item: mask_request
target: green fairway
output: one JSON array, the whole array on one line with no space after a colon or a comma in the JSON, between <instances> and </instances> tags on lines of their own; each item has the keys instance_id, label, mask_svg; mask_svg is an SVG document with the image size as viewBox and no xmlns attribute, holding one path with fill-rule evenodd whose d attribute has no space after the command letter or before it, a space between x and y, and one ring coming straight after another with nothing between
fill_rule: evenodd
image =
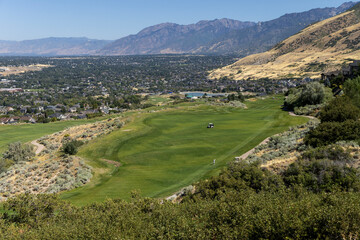
<instances>
[{"instance_id":1,"label":"green fairway","mask_svg":"<svg viewBox=\"0 0 360 240\"><path fill-rule=\"evenodd\" d=\"M62 194L62 198L67 199L77 204L81 205L96 201L101 201L107 198L116 198L129 199L131 190L140 190L142 196L155 197L163 197L169 195L183 187L201 179L218 173L227 163L255 146L267 137L285 130L290 126L304 123L308 119L300 117L293 117L280 109L282 98L278 97L252 102L247 102L248 109L240 109L224 107L203 105L198 107L179 110L173 110L149 114L139 114L135 121L128 124L123 128L108 135L100 138L82 147L78 155L87 159L88 163L94 167L95 176L91 183L81 188ZM104 159L118 161L123 165L117 168L104 162ZM211 129L206 128L209 122L215 123L215 128ZM104 173L105 168L111 168L110 172ZM217 160L213 166L213 159Z\"/></svg>"},{"instance_id":2,"label":"green fairway","mask_svg":"<svg viewBox=\"0 0 360 240\"><path fill-rule=\"evenodd\" d=\"M7 125L0 125L0 152L3 152L7 145L10 143L19 141L23 142L27 142L41 137L45 135L51 134L62 130L68 127L84 124L97 121L93 119L89 120L85 119L83 120L61 121L57 122L42 124L43 123L33 124Z\"/></svg>"}]
</instances>

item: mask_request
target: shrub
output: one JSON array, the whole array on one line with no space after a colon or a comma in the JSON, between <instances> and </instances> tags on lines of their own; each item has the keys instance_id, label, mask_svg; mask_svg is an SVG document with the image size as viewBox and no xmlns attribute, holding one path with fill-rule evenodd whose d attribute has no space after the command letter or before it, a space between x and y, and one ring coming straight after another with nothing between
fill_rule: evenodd
<instances>
[{"instance_id":1,"label":"shrub","mask_svg":"<svg viewBox=\"0 0 360 240\"><path fill-rule=\"evenodd\" d=\"M330 89L324 88L326 87L318 82L312 82L295 89L291 89L289 93L284 102L284 106L289 109L292 110L296 107L302 107L308 105L315 105L320 104L326 101L331 96L330 92L332 91Z\"/></svg>"},{"instance_id":2,"label":"shrub","mask_svg":"<svg viewBox=\"0 0 360 240\"><path fill-rule=\"evenodd\" d=\"M345 95L349 97L354 104L358 107L360 107L360 76L354 79L348 79L344 84L344 89Z\"/></svg>"},{"instance_id":3,"label":"shrub","mask_svg":"<svg viewBox=\"0 0 360 240\"><path fill-rule=\"evenodd\" d=\"M326 122L322 123L316 128L310 131L306 136L304 140L306 144L315 147L323 146L334 143L339 141L343 141L360 140L360 121L347 120L343 122Z\"/></svg>"},{"instance_id":4,"label":"shrub","mask_svg":"<svg viewBox=\"0 0 360 240\"><path fill-rule=\"evenodd\" d=\"M74 155L77 153L78 149L78 147L80 147L83 143L83 142L75 140L65 143L62 150L65 154Z\"/></svg>"},{"instance_id":5,"label":"shrub","mask_svg":"<svg viewBox=\"0 0 360 240\"><path fill-rule=\"evenodd\" d=\"M349 152L344 150L343 148L339 146L334 144L335 145L330 145L328 146L311 149L302 153L302 157L301 155L302 160L311 161L326 159L334 161L345 162L349 162L353 160Z\"/></svg>"},{"instance_id":6,"label":"shrub","mask_svg":"<svg viewBox=\"0 0 360 240\"><path fill-rule=\"evenodd\" d=\"M346 166L346 164L342 162L329 160L330 159L321 159L323 160L307 161L298 161L293 164L287 169L282 173L284 182L287 186L292 186L301 185L307 188L307 189L316 193L326 191L324 192L329 192L337 190L346 191L360 191L360 180L358 176L360 173L357 169L350 167Z\"/></svg>"},{"instance_id":7,"label":"shrub","mask_svg":"<svg viewBox=\"0 0 360 240\"><path fill-rule=\"evenodd\" d=\"M9 144L8 148L3 154L3 158L14 163L17 163L23 161L30 161L34 159L35 154L33 151L32 147L26 144L21 144L20 142L17 142Z\"/></svg>"},{"instance_id":8,"label":"shrub","mask_svg":"<svg viewBox=\"0 0 360 240\"><path fill-rule=\"evenodd\" d=\"M352 104L351 100L347 97L338 97L333 100L321 110L320 114L320 118L322 122L343 122L347 120L358 120L360 116L360 111L356 106Z\"/></svg>"}]
</instances>

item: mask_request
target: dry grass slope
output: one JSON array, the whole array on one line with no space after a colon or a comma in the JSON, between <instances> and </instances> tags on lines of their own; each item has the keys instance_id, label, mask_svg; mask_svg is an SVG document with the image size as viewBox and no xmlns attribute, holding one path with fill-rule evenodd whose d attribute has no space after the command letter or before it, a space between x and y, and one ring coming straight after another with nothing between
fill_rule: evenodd
<instances>
[{"instance_id":1,"label":"dry grass slope","mask_svg":"<svg viewBox=\"0 0 360 240\"><path fill-rule=\"evenodd\" d=\"M236 80L249 79L254 80L262 78L282 79L287 78L301 78L306 77L319 78L322 72L328 72L340 69L342 65L351 62L351 59L360 59L360 28L359 5L355 9L314 24L306 28L297 34L292 36L280 43L270 50L266 52L249 56L242 59L231 65L210 72L210 77L216 79L227 77Z\"/></svg>"}]
</instances>

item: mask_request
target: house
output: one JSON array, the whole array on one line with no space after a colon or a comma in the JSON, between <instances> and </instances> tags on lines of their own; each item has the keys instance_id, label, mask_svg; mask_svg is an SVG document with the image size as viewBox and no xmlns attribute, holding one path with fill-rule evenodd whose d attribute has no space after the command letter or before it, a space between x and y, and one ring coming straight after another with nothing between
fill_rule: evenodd
<instances>
[{"instance_id":1,"label":"house","mask_svg":"<svg viewBox=\"0 0 360 240\"><path fill-rule=\"evenodd\" d=\"M69 110L70 113L76 113L77 109L76 107L70 107Z\"/></svg>"},{"instance_id":2,"label":"house","mask_svg":"<svg viewBox=\"0 0 360 240\"><path fill-rule=\"evenodd\" d=\"M91 109L87 109L89 110L85 110L80 113L87 115L85 114L90 114L99 113L99 111L97 110Z\"/></svg>"},{"instance_id":3,"label":"house","mask_svg":"<svg viewBox=\"0 0 360 240\"><path fill-rule=\"evenodd\" d=\"M22 107L20 110L21 113L24 114L28 112L28 109L26 107Z\"/></svg>"},{"instance_id":4,"label":"house","mask_svg":"<svg viewBox=\"0 0 360 240\"><path fill-rule=\"evenodd\" d=\"M101 106L100 109L101 112L107 114L109 114L109 107L105 106Z\"/></svg>"},{"instance_id":5,"label":"house","mask_svg":"<svg viewBox=\"0 0 360 240\"><path fill-rule=\"evenodd\" d=\"M3 114L7 114L7 110L5 106L0 106L0 113Z\"/></svg>"},{"instance_id":6,"label":"house","mask_svg":"<svg viewBox=\"0 0 360 240\"><path fill-rule=\"evenodd\" d=\"M19 121L24 122L36 123L36 121L33 117L29 116L22 116L20 117L14 117L15 119Z\"/></svg>"},{"instance_id":7,"label":"house","mask_svg":"<svg viewBox=\"0 0 360 240\"><path fill-rule=\"evenodd\" d=\"M8 107L6 108L8 112L14 111L15 109L11 107Z\"/></svg>"},{"instance_id":8,"label":"house","mask_svg":"<svg viewBox=\"0 0 360 240\"><path fill-rule=\"evenodd\" d=\"M10 122L14 121L14 119L10 117L3 117L5 118L0 118L0 124L8 124Z\"/></svg>"},{"instance_id":9,"label":"house","mask_svg":"<svg viewBox=\"0 0 360 240\"><path fill-rule=\"evenodd\" d=\"M360 60L356 60L344 67L339 71L335 71L321 74L321 80L324 81L328 80L328 81L333 79L340 75L342 75L343 79L345 79L353 76L360 73Z\"/></svg>"},{"instance_id":10,"label":"house","mask_svg":"<svg viewBox=\"0 0 360 240\"><path fill-rule=\"evenodd\" d=\"M47 105L45 109L47 110L51 110L55 112L56 108L56 106L50 105L48 105L48 107Z\"/></svg>"},{"instance_id":11,"label":"house","mask_svg":"<svg viewBox=\"0 0 360 240\"><path fill-rule=\"evenodd\" d=\"M63 114L59 113L55 113L51 115L50 114L49 118L55 118L59 120L63 120L67 119L67 116Z\"/></svg>"},{"instance_id":12,"label":"house","mask_svg":"<svg viewBox=\"0 0 360 240\"><path fill-rule=\"evenodd\" d=\"M78 114L77 117L79 119L86 119L87 118L86 114Z\"/></svg>"}]
</instances>

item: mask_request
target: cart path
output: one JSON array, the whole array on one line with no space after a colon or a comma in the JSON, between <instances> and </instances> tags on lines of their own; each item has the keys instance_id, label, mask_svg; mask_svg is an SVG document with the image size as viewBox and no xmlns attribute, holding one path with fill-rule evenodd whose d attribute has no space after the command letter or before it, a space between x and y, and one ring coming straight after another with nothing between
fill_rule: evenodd
<instances>
[{"instance_id":1,"label":"cart path","mask_svg":"<svg viewBox=\"0 0 360 240\"><path fill-rule=\"evenodd\" d=\"M317 119L317 118L312 116L306 115L296 115L294 112L290 111L289 114L290 116L299 117L306 117L310 119Z\"/></svg>"},{"instance_id":2,"label":"cart path","mask_svg":"<svg viewBox=\"0 0 360 240\"><path fill-rule=\"evenodd\" d=\"M37 142L37 140L34 140L30 143L33 144L35 147L36 145L37 150L36 148L35 154L37 155L42 152L45 148L45 146Z\"/></svg>"}]
</instances>

